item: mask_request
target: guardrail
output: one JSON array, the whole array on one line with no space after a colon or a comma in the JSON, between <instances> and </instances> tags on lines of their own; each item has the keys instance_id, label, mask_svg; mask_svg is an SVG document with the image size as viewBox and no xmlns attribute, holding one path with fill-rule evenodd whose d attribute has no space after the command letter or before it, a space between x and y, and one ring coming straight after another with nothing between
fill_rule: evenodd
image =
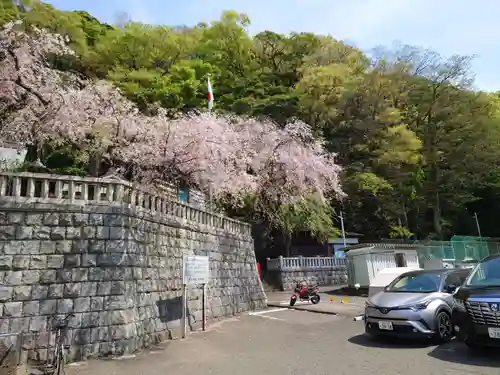
<instances>
[{"instance_id":1,"label":"guardrail","mask_svg":"<svg viewBox=\"0 0 500 375\"><path fill-rule=\"evenodd\" d=\"M346 266L346 260L341 258L327 257L304 257L300 256L296 257L281 257L273 259L267 258L267 270L272 271L299 271L305 269L314 270L331 269L337 267Z\"/></svg>"},{"instance_id":2,"label":"guardrail","mask_svg":"<svg viewBox=\"0 0 500 375\"><path fill-rule=\"evenodd\" d=\"M168 215L221 229L234 234L251 235L251 226L246 223L195 207L158 192L152 192L130 182L112 177L98 178L31 173L19 173L1 172L0 177L0 200L11 200L16 202L68 204L75 205L101 205L127 207L136 209L147 210L153 213Z\"/></svg>"}]
</instances>

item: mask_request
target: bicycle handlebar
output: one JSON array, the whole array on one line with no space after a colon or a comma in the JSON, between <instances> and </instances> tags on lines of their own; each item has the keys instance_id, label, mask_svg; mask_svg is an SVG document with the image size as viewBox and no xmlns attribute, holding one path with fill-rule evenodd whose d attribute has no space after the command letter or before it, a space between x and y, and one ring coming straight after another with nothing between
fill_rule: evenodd
<instances>
[{"instance_id":1,"label":"bicycle handlebar","mask_svg":"<svg viewBox=\"0 0 500 375\"><path fill-rule=\"evenodd\" d=\"M57 321L66 321L70 318L75 316L75 314L73 313L68 313L70 314L66 314L64 318L60 319L59 319L54 316L52 316L53 319Z\"/></svg>"},{"instance_id":2,"label":"bicycle handlebar","mask_svg":"<svg viewBox=\"0 0 500 375\"><path fill-rule=\"evenodd\" d=\"M52 325L51 323L52 328L56 329L61 327L62 326L66 326L69 319L70 318L75 316L75 314L74 313L70 313L66 315L65 316L65 317L61 319L56 318L58 317L53 316L51 317L52 319Z\"/></svg>"}]
</instances>

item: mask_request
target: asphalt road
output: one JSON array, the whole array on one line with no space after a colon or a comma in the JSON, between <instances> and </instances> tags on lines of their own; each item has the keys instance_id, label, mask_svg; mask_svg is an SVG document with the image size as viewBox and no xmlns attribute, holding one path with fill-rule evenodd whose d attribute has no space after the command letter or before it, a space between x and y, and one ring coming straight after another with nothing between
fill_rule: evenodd
<instances>
[{"instance_id":1,"label":"asphalt road","mask_svg":"<svg viewBox=\"0 0 500 375\"><path fill-rule=\"evenodd\" d=\"M328 314L336 314L344 316L353 317L363 314L366 299L358 297L333 296L327 293L319 293L321 298L321 302L315 305L309 302L301 301L297 301L293 308L299 310L318 312ZM271 307L289 307L291 292L273 292L267 293L268 299L268 305Z\"/></svg>"},{"instance_id":2,"label":"asphalt road","mask_svg":"<svg viewBox=\"0 0 500 375\"><path fill-rule=\"evenodd\" d=\"M257 374L276 375L325 375L332 374L367 375L375 373L389 375L394 374L417 375L457 375L465 374L498 375L500 367L500 357L498 351L479 355L471 353L464 347L454 342L439 347L393 340L380 342L371 340L363 335L363 322L354 322L351 318L320 314L303 311L274 308L267 312L230 319L211 327L208 332L194 334L184 341L170 341L164 346L129 359L95 361L65 370L67 375L210 375L253 375Z\"/></svg>"}]
</instances>

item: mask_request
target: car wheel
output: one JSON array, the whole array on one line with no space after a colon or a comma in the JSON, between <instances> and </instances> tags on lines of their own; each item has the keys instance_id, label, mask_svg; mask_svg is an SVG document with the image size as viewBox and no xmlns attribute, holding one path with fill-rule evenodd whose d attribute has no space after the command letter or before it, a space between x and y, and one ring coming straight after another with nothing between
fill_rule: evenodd
<instances>
[{"instance_id":1,"label":"car wheel","mask_svg":"<svg viewBox=\"0 0 500 375\"><path fill-rule=\"evenodd\" d=\"M448 342L452 339L454 332L450 316L446 311L442 311L437 314L436 319L436 329L435 338L438 343L443 343Z\"/></svg>"},{"instance_id":2,"label":"car wheel","mask_svg":"<svg viewBox=\"0 0 500 375\"><path fill-rule=\"evenodd\" d=\"M368 325L365 321L365 333L368 335L372 336L374 335L371 330L371 329L368 328Z\"/></svg>"}]
</instances>

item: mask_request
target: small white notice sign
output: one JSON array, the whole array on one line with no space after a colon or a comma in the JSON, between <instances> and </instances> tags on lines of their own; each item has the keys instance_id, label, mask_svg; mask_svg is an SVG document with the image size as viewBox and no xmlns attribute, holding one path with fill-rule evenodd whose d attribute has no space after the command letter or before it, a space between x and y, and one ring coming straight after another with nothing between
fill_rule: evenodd
<instances>
[{"instance_id":1,"label":"small white notice sign","mask_svg":"<svg viewBox=\"0 0 500 375\"><path fill-rule=\"evenodd\" d=\"M183 256L183 284L187 285L204 284L208 284L210 275L209 262L209 256Z\"/></svg>"}]
</instances>

